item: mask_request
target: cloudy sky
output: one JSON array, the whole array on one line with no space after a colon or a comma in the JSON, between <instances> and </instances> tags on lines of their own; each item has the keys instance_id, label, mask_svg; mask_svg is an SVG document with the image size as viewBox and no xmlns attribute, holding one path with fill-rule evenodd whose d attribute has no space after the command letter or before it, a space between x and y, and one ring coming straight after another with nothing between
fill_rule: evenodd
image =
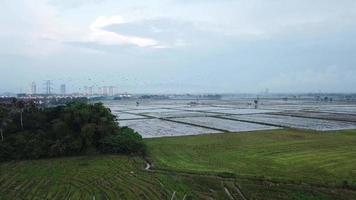
<instances>
[{"instance_id":1,"label":"cloudy sky","mask_svg":"<svg viewBox=\"0 0 356 200\"><path fill-rule=\"evenodd\" d=\"M56 91L63 82L72 91L81 91L85 85L91 86L116 85L121 92L167 92L171 93L194 92L259 92L268 88L272 92L356 92L356 0L166 0L6 0L2 0L0 6L0 92L26 92L30 83L35 80L40 91L44 80L52 80Z\"/></svg>"}]
</instances>

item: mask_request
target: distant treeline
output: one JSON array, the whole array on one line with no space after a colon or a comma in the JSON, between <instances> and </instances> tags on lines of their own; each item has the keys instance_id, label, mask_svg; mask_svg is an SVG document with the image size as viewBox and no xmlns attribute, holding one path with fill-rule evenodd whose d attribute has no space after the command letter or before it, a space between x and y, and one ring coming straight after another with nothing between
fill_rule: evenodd
<instances>
[{"instance_id":1,"label":"distant treeline","mask_svg":"<svg viewBox=\"0 0 356 200\"><path fill-rule=\"evenodd\" d=\"M144 154L146 149L141 136L132 130L126 127L121 128L118 124L115 116L111 114L110 110L102 105L101 103L89 104L81 102L71 103L64 106L60 106L49 108L39 108L33 102L13 101L12 103L0 104L0 161L19 159L32 159L87 154L85 153L91 152L131 154Z\"/></svg>"},{"instance_id":2,"label":"distant treeline","mask_svg":"<svg viewBox=\"0 0 356 200\"><path fill-rule=\"evenodd\" d=\"M33 95L29 96L25 95L17 95L21 97L20 98L10 97L0 97L0 104L7 104L12 103L17 101L21 101L25 103L30 103L30 102L34 103L38 106L43 107L49 107L63 105L76 102L88 103L89 101L87 97L83 97L65 96L55 96L37 95ZM93 101L97 101L101 99L90 99Z\"/></svg>"}]
</instances>

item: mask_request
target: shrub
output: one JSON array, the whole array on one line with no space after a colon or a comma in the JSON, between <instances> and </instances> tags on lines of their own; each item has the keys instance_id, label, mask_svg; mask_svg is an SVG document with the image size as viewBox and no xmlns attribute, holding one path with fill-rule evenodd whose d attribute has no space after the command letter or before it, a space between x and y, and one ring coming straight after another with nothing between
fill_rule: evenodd
<instances>
[{"instance_id":1,"label":"shrub","mask_svg":"<svg viewBox=\"0 0 356 200\"><path fill-rule=\"evenodd\" d=\"M123 127L118 131L111 135L107 136L101 140L101 151L104 153L111 153L130 154L134 154L145 155L146 153L146 146L143 141L142 137L136 132L132 129L125 127Z\"/></svg>"}]
</instances>

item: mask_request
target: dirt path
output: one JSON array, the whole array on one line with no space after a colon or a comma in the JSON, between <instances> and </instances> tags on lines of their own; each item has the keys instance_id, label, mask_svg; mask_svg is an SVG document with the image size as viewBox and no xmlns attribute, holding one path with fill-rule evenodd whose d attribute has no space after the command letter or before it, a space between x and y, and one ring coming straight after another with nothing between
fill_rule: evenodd
<instances>
[{"instance_id":1,"label":"dirt path","mask_svg":"<svg viewBox=\"0 0 356 200\"><path fill-rule=\"evenodd\" d=\"M150 167L151 169L151 164L149 162L145 161L146 163L146 165L145 170L150 171L151 170Z\"/></svg>"},{"instance_id":2,"label":"dirt path","mask_svg":"<svg viewBox=\"0 0 356 200\"><path fill-rule=\"evenodd\" d=\"M181 175L192 176L198 176L211 177L223 180L223 181L226 180L232 181L232 179L230 178L224 178L217 175L198 174L191 173L177 172L176 172L177 173ZM157 173L161 173L166 171L160 170L153 170L151 169L152 165L150 162L145 159L145 163L146 165L144 169L144 170ZM235 187L234 185L236 191L243 200L247 200L247 199L243 194L240 189L236 184ZM230 192L225 186L224 189L225 193L229 196L229 198L233 200L235 199ZM174 198L176 192L174 191L171 198ZM183 199L185 199L186 195L185 195Z\"/></svg>"},{"instance_id":3,"label":"dirt path","mask_svg":"<svg viewBox=\"0 0 356 200\"><path fill-rule=\"evenodd\" d=\"M174 191L171 197L171 200L173 200L175 197L176 191Z\"/></svg>"},{"instance_id":4,"label":"dirt path","mask_svg":"<svg viewBox=\"0 0 356 200\"><path fill-rule=\"evenodd\" d=\"M183 200L185 200L187 195L185 194L183 198Z\"/></svg>"},{"instance_id":5,"label":"dirt path","mask_svg":"<svg viewBox=\"0 0 356 200\"><path fill-rule=\"evenodd\" d=\"M228 195L230 199L233 200L234 200L234 199L229 190L225 187L224 186L224 190L227 195L227 197Z\"/></svg>"},{"instance_id":6,"label":"dirt path","mask_svg":"<svg viewBox=\"0 0 356 200\"><path fill-rule=\"evenodd\" d=\"M241 191L239 187L235 185L235 188L237 192L243 200L247 200L247 199L243 193Z\"/></svg>"}]
</instances>

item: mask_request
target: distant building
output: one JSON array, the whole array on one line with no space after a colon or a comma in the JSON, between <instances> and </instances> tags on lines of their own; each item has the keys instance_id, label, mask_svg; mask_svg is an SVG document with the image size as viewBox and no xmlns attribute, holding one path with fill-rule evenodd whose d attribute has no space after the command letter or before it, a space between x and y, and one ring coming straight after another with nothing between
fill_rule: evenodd
<instances>
[{"instance_id":1,"label":"distant building","mask_svg":"<svg viewBox=\"0 0 356 200\"><path fill-rule=\"evenodd\" d=\"M98 94L102 94L102 87L98 87Z\"/></svg>"},{"instance_id":2,"label":"distant building","mask_svg":"<svg viewBox=\"0 0 356 200\"><path fill-rule=\"evenodd\" d=\"M88 96L88 87L86 86L84 86L84 91L83 95L86 96Z\"/></svg>"},{"instance_id":3,"label":"distant building","mask_svg":"<svg viewBox=\"0 0 356 200\"><path fill-rule=\"evenodd\" d=\"M114 96L114 91L115 87L113 86L109 86L109 96Z\"/></svg>"},{"instance_id":4,"label":"distant building","mask_svg":"<svg viewBox=\"0 0 356 200\"><path fill-rule=\"evenodd\" d=\"M103 86L102 89L102 95L104 96L108 96L108 87L107 86Z\"/></svg>"},{"instance_id":5,"label":"distant building","mask_svg":"<svg viewBox=\"0 0 356 200\"><path fill-rule=\"evenodd\" d=\"M37 93L37 87L35 82L32 82L30 88L30 94L32 95Z\"/></svg>"},{"instance_id":6,"label":"distant building","mask_svg":"<svg viewBox=\"0 0 356 200\"><path fill-rule=\"evenodd\" d=\"M91 87L88 87L88 95L91 96L93 95L93 86L89 86Z\"/></svg>"},{"instance_id":7,"label":"distant building","mask_svg":"<svg viewBox=\"0 0 356 200\"><path fill-rule=\"evenodd\" d=\"M98 88L98 93L103 96L115 96L117 93L117 87L113 86L103 86ZM90 88L92 90L88 90L92 92L93 90L94 89Z\"/></svg>"},{"instance_id":8,"label":"distant building","mask_svg":"<svg viewBox=\"0 0 356 200\"><path fill-rule=\"evenodd\" d=\"M48 81L45 81L44 86L45 86L44 90L45 88L45 94L50 95L52 91L52 82L50 80L46 80Z\"/></svg>"},{"instance_id":9,"label":"distant building","mask_svg":"<svg viewBox=\"0 0 356 200\"><path fill-rule=\"evenodd\" d=\"M84 86L84 94L82 95L88 96L92 96L93 94L93 86L89 86L88 88L88 86Z\"/></svg>"},{"instance_id":10,"label":"distant building","mask_svg":"<svg viewBox=\"0 0 356 200\"><path fill-rule=\"evenodd\" d=\"M265 94L268 95L269 93L269 89L267 87L265 90Z\"/></svg>"},{"instance_id":11,"label":"distant building","mask_svg":"<svg viewBox=\"0 0 356 200\"><path fill-rule=\"evenodd\" d=\"M60 93L61 95L65 95L66 93L66 85L65 84L61 84L60 87Z\"/></svg>"}]
</instances>

